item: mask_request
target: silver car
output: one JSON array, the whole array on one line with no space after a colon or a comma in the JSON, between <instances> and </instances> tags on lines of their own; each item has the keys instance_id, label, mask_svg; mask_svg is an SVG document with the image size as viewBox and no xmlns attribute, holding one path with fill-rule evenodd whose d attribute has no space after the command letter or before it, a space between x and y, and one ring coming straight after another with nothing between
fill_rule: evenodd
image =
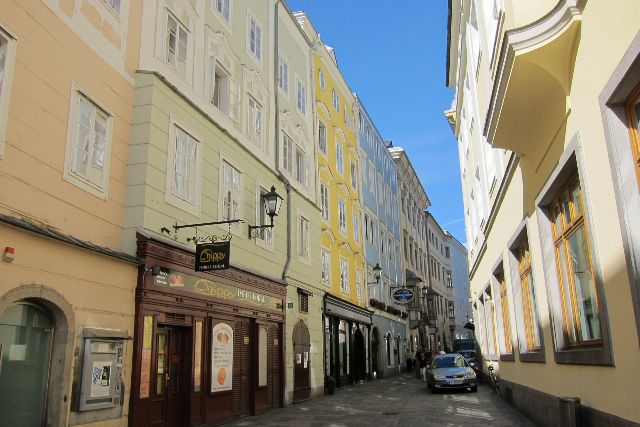
<instances>
[{"instance_id":1,"label":"silver car","mask_svg":"<svg viewBox=\"0 0 640 427\"><path fill-rule=\"evenodd\" d=\"M431 362L427 380L429 389L434 393L440 390L449 389L469 389L473 392L477 391L476 374L464 357L459 354L446 354L434 356Z\"/></svg>"}]
</instances>

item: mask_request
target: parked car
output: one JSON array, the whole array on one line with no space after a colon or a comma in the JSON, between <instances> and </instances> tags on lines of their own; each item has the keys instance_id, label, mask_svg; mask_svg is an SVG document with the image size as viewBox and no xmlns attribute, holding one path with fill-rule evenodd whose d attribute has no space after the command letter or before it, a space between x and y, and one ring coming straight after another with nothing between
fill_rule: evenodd
<instances>
[{"instance_id":1,"label":"parked car","mask_svg":"<svg viewBox=\"0 0 640 427\"><path fill-rule=\"evenodd\" d=\"M479 371L479 365L477 360L475 351L471 350L466 350L462 351L457 352L462 355L466 360L477 375L478 375Z\"/></svg>"},{"instance_id":2,"label":"parked car","mask_svg":"<svg viewBox=\"0 0 640 427\"><path fill-rule=\"evenodd\" d=\"M476 374L472 368L463 356L457 353L451 354L433 356L427 377L428 388L434 393L440 390L449 389L469 389L473 392L477 391Z\"/></svg>"}]
</instances>

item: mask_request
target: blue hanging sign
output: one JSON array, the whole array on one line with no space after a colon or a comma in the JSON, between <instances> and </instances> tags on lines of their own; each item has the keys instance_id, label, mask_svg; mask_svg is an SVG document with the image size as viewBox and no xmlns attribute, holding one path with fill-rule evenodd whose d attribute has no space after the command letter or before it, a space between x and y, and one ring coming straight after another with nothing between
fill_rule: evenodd
<instances>
[{"instance_id":1,"label":"blue hanging sign","mask_svg":"<svg viewBox=\"0 0 640 427\"><path fill-rule=\"evenodd\" d=\"M394 301L398 304L407 304L412 301L414 297L414 293L411 289L407 288L401 288L393 292L392 297Z\"/></svg>"}]
</instances>

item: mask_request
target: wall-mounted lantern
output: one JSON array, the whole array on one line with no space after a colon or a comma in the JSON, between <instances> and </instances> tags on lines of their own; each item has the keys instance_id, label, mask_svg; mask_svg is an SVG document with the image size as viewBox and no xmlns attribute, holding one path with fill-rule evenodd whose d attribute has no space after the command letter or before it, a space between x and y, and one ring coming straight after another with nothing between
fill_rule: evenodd
<instances>
[{"instance_id":1,"label":"wall-mounted lantern","mask_svg":"<svg viewBox=\"0 0 640 427\"><path fill-rule=\"evenodd\" d=\"M269 216L270 220L270 224L265 224L253 226L249 225L248 227L249 231L249 238L255 238L259 236L261 230L267 228L274 228L273 218L278 215L283 199L276 191L275 186L272 186L270 191L266 193L261 195L261 199L265 199L265 213Z\"/></svg>"}]
</instances>

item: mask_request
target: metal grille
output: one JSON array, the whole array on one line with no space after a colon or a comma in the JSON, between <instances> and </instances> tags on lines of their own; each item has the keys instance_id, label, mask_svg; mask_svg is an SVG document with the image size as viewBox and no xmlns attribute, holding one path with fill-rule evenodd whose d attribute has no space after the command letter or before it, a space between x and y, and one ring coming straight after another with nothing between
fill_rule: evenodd
<instances>
[{"instance_id":1,"label":"metal grille","mask_svg":"<svg viewBox=\"0 0 640 427\"><path fill-rule=\"evenodd\" d=\"M308 313L308 295L300 293L298 294L299 298L299 311L303 313Z\"/></svg>"}]
</instances>

